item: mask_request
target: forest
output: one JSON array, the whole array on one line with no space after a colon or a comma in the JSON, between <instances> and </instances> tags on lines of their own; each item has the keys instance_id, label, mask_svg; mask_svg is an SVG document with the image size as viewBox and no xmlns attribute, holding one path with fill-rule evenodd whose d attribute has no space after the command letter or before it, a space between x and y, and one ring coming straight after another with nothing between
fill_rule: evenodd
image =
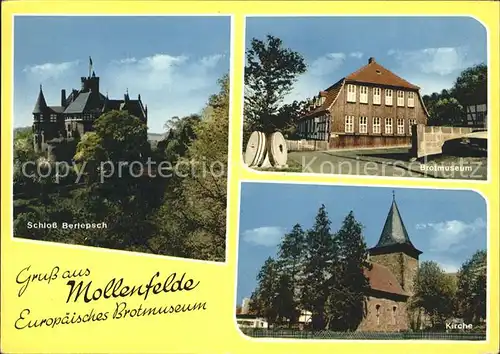
<instances>
[{"instance_id":1,"label":"forest","mask_svg":"<svg viewBox=\"0 0 500 354\"><path fill-rule=\"evenodd\" d=\"M225 261L226 228L229 107L229 76L225 75L219 81L220 90L211 96L202 112L167 120L165 139L155 147L147 140L147 125L125 111L114 111L101 115L94 124L94 131L86 133L78 141L69 171L62 173L55 168L57 163L34 151L31 127L14 130L14 236L36 240L47 241L215 261ZM29 228L30 223L103 223L108 227L97 229ZM169 174L158 170L162 163L170 168ZM137 166L149 166L154 166L146 172L137 170ZM120 164L129 166L117 173Z\"/></svg>"}]
</instances>

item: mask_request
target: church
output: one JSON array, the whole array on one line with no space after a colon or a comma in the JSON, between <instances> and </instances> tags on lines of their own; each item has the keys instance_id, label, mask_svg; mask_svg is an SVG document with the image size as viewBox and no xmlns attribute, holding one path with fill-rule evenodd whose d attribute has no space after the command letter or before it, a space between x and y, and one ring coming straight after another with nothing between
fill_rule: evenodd
<instances>
[{"instance_id":1,"label":"church","mask_svg":"<svg viewBox=\"0 0 500 354\"><path fill-rule=\"evenodd\" d=\"M33 111L33 144L36 152L45 152L50 155L60 146L74 145L75 141L85 133L93 130L94 122L103 114L113 110L127 111L147 124L147 105L143 104L140 94L136 99L131 99L127 90L122 99L112 99L100 92L100 79L92 69L92 59L89 57L89 75L81 78L81 89L72 89L67 97L65 88L61 90L61 96L59 105L48 105L41 86Z\"/></svg>"},{"instance_id":2,"label":"church","mask_svg":"<svg viewBox=\"0 0 500 354\"><path fill-rule=\"evenodd\" d=\"M422 252L415 247L411 241L403 221L394 196L378 242L373 248L369 249L369 261L372 265L371 269L366 269L365 274L370 284L370 290L366 297L366 315L357 330L366 332L371 331L386 331L391 332L408 330L410 326L410 319L407 307L409 298L414 294L413 283L419 267L419 257Z\"/></svg>"}]
</instances>

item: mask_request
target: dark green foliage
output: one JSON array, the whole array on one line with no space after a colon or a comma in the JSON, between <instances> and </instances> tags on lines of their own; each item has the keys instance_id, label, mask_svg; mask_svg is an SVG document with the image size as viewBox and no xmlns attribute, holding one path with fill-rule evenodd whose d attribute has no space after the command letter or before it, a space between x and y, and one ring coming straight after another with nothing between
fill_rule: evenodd
<instances>
[{"instance_id":1,"label":"dark green foliage","mask_svg":"<svg viewBox=\"0 0 500 354\"><path fill-rule=\"evenodd\" d=\"M74 158L76 163L66 178L59 178L53 173L46 178L34 175L27 177L21 171L22 163L28 161L44 161L32 151L32 141L29 131L18 132L15 139L14 216L14 236L50 241L218 261L225 260L227 152L229 115L229 79L226 75L220 82L221 91L211 97L201 116L195 115L173 120L168 124L168 137L153 150L147 139L147 126L139 119L123 111L111 111L99 117L96 122L94 131L84 134L79 141ZM35 222L106 223L107 228L101 229L78 230L48 229L36 230L27 228L28 221ZM214 176L209 169L192 173L191 165L203 161L214 164L224 171ZM77 171L84 171L83 177L76 183ZM53 169L55 163L48 162Z\"/></svg>"},{"instance_id":2,"label":"dark green foliage","mask_svg":"<svg viewBox=\"0 0 500 354\"><path fill-rule=\"evenodd\" d=\"M429 125L440 126L460 126L465 124L465 116L464 107L469 104L475 104L486 103L487 91L487 66L484 64L479 64L466 69L462 72L456 80L452 88L448 90L444 89L439 93L435 93L423 96L423 100L429 114Z\"/></svg>"},{"instance_id":3,"label":"dark green foliage","mask_svg":"<svg viewBox=\"0 0 500 354\"><path fill-rule=\"evenodd\" d=\"M293 123L293 117L289 117L290 106L283 106L283 98L291 91L298 76L307 70L302 55L288 48L284 47L281 39L268 35L265 40L253 38L247 53L247 64L245 68L245 105L244 109L245 125L245 132L250 133L255 130L271 133L278 130L289 129L289 125Z\"/></svg>"},{"instance_id":4,"label":"dark green foliage","mask_svg":"<svg viewBox=\"0 0 500 354\"><path fill-rule=\"evenodd\" d=\"M367 247L362 234L363 226L356 220L352 211L351 211L344 220L340 229L335 235L336 253L336 261L333 265L331 289L328 301L330 317L330 329L341 331L354 331L361 322L365 314L365 296L370 287L369 282L364 273L364 269L369 268Z\"/></svg>"},{"instance_id":5,"label":"dark green foliage","mask_svg":"<svg viewBox=\"0 0 500 354\"><path fill-rule=\"evenodd\" d=\"M487 256L486 251L481 250L476 252L472 257L463 264L458 274L458 289L457 293L458 311L461 316L469 323L478 323L482 320L486 319L486 302L487 268Z\"/></svg>"},{"instance_id":6,"label":"dark green foliage","mask_svg":"<svg viewBox=\"0 0 500 354\"><path fill-rule=\"evenodd\" d=\"M312 329L322 329L326 328L342 331L355 330L363 318L366 293L370 285L364 274L364 268L370 266L367 262L367 251L362 232L362 225L356 221L352 211L345 219L339 231L335 235L331 230L331 223L323 204L317 214L313 226L305 232L298 223L285 235L279 247L277 260L267 260L258 276L258 286L251 298L252 308L259 315L270 314L277 317L273 322L295 324L302 310L312 313ZM273 299L279 299L278 303L272 301L263 304L263 299L270 299L270 293Z\"/></svg>"},{"instance_id":7,"label":"dark green foliage","mask_svg":"<svg viewBox=\"0 0 500 354\"><path fill-rule=\"evenodd\" d=\"M411 304L414 310L420 308L424 310L426 314L430 317L432 327L437 328L444 328L445 320L451 318L455 312L454 304L456 293L456 284L453 278L444 272L436 262L430 261L424 261L420 266L415 281L414 290L415 294Z\"/></svg>"}]
</instances>

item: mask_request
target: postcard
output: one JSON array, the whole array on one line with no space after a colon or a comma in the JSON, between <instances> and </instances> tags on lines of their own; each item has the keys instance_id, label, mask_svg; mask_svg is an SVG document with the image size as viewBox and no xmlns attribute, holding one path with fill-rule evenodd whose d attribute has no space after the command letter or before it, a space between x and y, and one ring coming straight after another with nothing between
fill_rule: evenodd
<instances>
[{"instance_id":1,"label":"postcard","mask_svg":"<svg viewBox=\"0 0 500 354\"><path fill-rule=\"evenodd\" d=\"M405 16L377 17L246 17L246 43L244 134L246 141L245 164L259 169L280 168L291 172L403 177L487 180L488 146L488 91L487 30L481 23L470 17L409 17ZM264 156L259 146L266 143L277 149ZM258 133L264 133L267 139L255 140ZM336 33L335 41L322 33ZM374 31L381 33L377 36L366 35ZM278 148L286 145L288 154ZM314 40L309 39L314 32Z\"/></svg>"}]
</instances>

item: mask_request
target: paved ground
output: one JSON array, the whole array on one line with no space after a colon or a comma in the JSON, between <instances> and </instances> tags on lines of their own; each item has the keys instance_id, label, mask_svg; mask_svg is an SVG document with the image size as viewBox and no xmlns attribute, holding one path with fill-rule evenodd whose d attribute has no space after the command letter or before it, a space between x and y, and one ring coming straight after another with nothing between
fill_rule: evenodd
<instances>
[{"instance_id":1,"label":"paved ground","mask_svg":"<svg viewBox=\"0 0 500 354\"><path fill-rule=\"evenodd\" d=\"M442 156L424 161L411 161L407 148L393 148L391 149L337 150L327 151L293 152L288 153L290 165L300 165L303 173L315 173L380 176L434 178L487 180L487 157L466 157Z\"/></svg>"}]
</instances>

